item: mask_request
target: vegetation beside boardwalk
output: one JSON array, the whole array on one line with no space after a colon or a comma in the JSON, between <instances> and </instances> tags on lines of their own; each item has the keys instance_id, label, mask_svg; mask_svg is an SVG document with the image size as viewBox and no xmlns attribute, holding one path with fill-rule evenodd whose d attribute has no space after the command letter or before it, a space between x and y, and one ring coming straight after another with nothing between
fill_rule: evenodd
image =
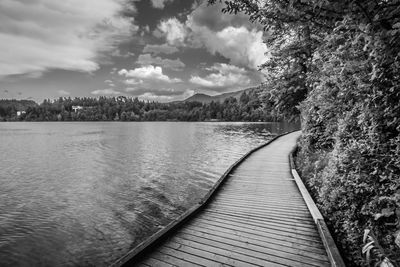
<instances>
[{"instance_id":1,"label":"vegetation beside boardwalk","mask_svg":"<svg viewBox=\"0 0 400 267\"><path fill-rule=\"evenodd\" d=\"M400 4L397 0L373 1L349 0L342 1L324 0L274 0L268 1L246 0L223 1L224 12L235 14L241 12L250 15L250 20L260 23L268 33L266 44L271 50L271 58L261 67L268 70L269 78L264 90L273 96L274 105L279 112L294 116L299 114L302 120L303 135L300 141L300 152L297 160L302 174L336 237L337 242L349 266L381 265L386 256L394 263L400 264L400 86ZM366 246L362 243L372 239L363 237L364 229L370 229L369 235L374 232L375 241ZM209 0L213 5L218 0Z\"/></svg>"}]
</instances>

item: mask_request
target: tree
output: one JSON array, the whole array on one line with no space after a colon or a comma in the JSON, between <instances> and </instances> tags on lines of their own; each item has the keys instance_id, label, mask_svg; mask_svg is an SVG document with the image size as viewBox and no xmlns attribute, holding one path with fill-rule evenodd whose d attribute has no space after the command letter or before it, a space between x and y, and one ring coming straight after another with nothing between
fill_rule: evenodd
<instances>
[{"instance_id":1,"label":"tree","mask_svg":"<svg viewBox=\"0 0 400 267\"><path fill-rule=\"evenodd\" d=\"M364 228L369 228L374 231L386 255L394 261L400 262L400 251L394 242L394 235L400 228L400 187L399 183L400 161L398 156L400 149L400 31L400 3L395 0L380 0L372 1L350 0L339 1L329 0L233 0L225 1L223 12L233 13L242 12L248 14L251 21L262 24L269 36L265 44L272 50L270 59L260 68L267 68L269 73L265 95L272 100L276 110L292 117L301 112L303 133L299 158L307 184L314 192L322 211L337 235L339 243L349 263L360 266L366 264L359 252ZM217 0L208 0L212 5ZM383 259L378 257L376 263Z\"/></svg>"}]
</instances>

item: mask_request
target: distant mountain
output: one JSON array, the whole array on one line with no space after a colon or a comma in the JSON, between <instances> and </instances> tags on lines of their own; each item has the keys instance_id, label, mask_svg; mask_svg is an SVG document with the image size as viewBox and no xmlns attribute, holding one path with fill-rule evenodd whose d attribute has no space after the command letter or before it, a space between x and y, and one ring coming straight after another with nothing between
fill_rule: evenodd
<instances>
[{"instance_id":1,"label":"distant mountain","mask_svg":"<svg viewBox=\"0 0 400 267\"><path fill-rule=\"evenodd\" d=\"M209 95L200 93L198 93L182 101L185 102L195 102L208 103L212 101L213 99L213 97Z\"/></svg>"},{"instance_id":2,"label":"distant mountain","mask_svg":"<svg viewBox=\"0 0 400 267\"><path fill-rule=\"evenodd\" d=\"M247 93L250 91L257 89L257 87L251 87L253 88L249 88L238 91L225 93L217 95L211 96L206 94L198 93L182 101L185 102L194 102L209 103L213 101L216 102L222 102L226 99L230 97L233 97L239 99L241 95L245 92Z\"/></svg>"}]
</instances>

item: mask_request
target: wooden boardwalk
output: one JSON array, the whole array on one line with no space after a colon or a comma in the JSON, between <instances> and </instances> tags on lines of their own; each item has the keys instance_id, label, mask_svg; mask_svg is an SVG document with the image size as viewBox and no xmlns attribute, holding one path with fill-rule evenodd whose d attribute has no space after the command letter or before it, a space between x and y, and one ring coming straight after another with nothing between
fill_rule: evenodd
<instances>
[{"instance_id":1,"label":"wooden boardwalk","mask_svg":"<svg viewBox=\"0 0 400 267\"><path fill-rule=\"evenodd\" d=\"M166 238L144 254L129 260L125 265L130 266L301 266L330 266L326 251L324 247L312 217L290 172L288 155L295 145L299 132L295 132L278 138L267 146L253 153L232 172L207 205L191 219L174 231Z\"/></svg>"}]
</instances>

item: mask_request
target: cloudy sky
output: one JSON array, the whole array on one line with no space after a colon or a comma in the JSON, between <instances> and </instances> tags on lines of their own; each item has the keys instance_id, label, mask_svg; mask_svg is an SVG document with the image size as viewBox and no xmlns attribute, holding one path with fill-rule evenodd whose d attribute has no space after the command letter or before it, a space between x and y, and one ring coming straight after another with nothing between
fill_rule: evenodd
<instances>
[{"instance_id":1,"label":"cloudy sky","mask_svg":"<svg viewBox=\"0 0 400 267\"><path fill-rule=\"evenodd\" d=\"M40 102L45 98L57 98L61 96L105 96L123 95L164 102L183 99L195 93L206 93L212 95L241 89L258 84L263 80L263 76L257 71L257 66L265 62L267 49L263 42L263 33L261 27L250 23L245 15L229 15L221 13L221 6L208 6L198 0L0 0L0 98L32 99Z\"/></svg>"}]
</instances>

